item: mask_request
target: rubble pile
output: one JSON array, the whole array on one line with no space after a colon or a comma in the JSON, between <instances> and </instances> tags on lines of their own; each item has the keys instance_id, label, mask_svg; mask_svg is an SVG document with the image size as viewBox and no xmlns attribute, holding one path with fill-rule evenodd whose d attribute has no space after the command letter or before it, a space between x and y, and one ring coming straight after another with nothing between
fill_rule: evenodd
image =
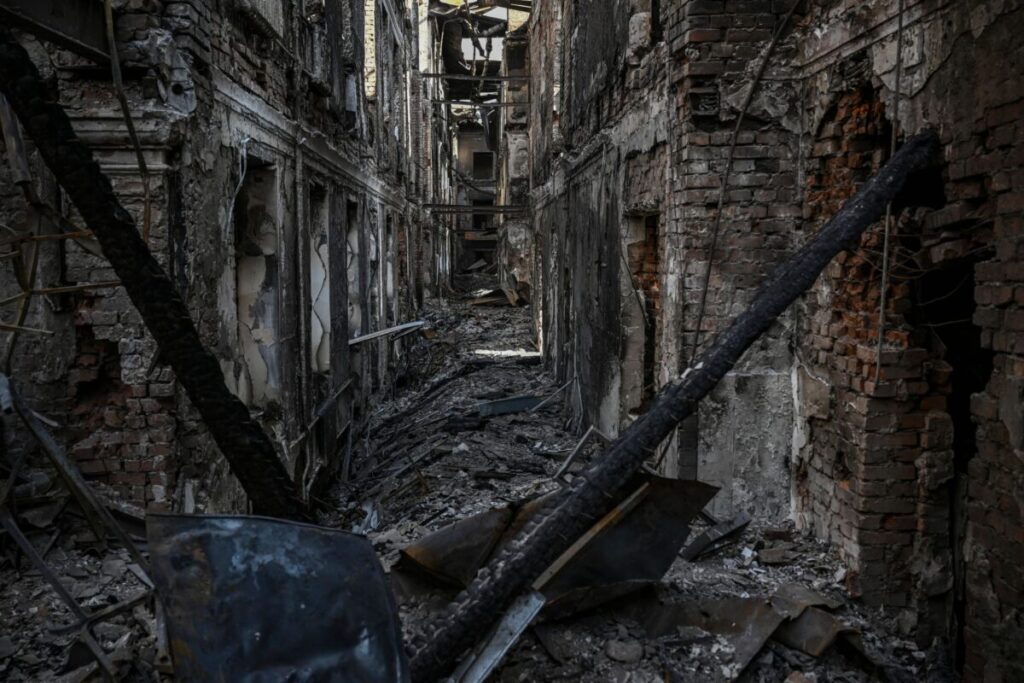
<instances>
[{"instance_id":1,"label":"rubble pile","mask_svg":"<svg viewBox=\"0 0 1024 683\"><path fill-rule=\"evenodd\" d=\"M425 312L431 338L412 351L418 367L433 367L436 373L382 407L354 460L354 479L336 488L340 512L330 522L367 533L390 573L405 630L410 633L451 600L465 582L452 579L466 569L454 566L472 550L473 537L502 509L520 510L524 502L539 498L569 481L601 444L595 437L574 453L582 435L564 407L571 396L533 361L528 309L437 302ZM694 554L693 562L677 557L660 582L649 582L619 598L565 615L542 610L488 680L505 682L543 680L625 681L702 680L821 681L909 680L927 675L943 681L944 666L938 657L919 650L891 615L850 601L838 556L827 545L793 528L789 521L756 519L716 520L705 515L695 520L681 555ZM523 402L509 414L481 417L491 404ZM779 596L797 592L805 602L795 611L779 604ZM410 554L436 562L427 572L410 559ZM436 533L466 519L449 540ZM791 618L803 642L781 626ZM555 397L537 410L530 409L548 397Z\"/></svg>"},{"instance_id":2,"label":"rubble pile","mask_svg":"<svg viewBox=\"0 0 1024 683\"><path fill-rule=\"evenodd\" d=\"M791 681L947 680L948 667L940 655L919 650L893 616L849 600L844 571L832 549L782 520L753 519L740 510L734 519L714 519L704 508L715 487L660 478L652 469L638 478L636 491L545 580L534 585L539 592L507 613L520 626L513 637L494 633L482 643L501 646L496 657L479 648L456 675L458 681L623 681L706 680ZM449 602L552 492L571 481L601 445L605 435L579 427L568 408L574 392L544 372L532 340L529 309L468 301L437 301L426 309L420 338L404 356L407 384L379 407L353 453L350 477L334 486L332 510L320 520L324 526L366 535L387 571L407 637ZM20 522L41 559L88 617L91 634L118 680L158 680L172 671L153 601L150 579L126 548L102 544L79 504L46 469L29 469L13 492ZM0 635L0 671L6 680L86 681L102 675L100 659L87 646L80 619L34 565L27 566L9 542L0 567L0 615L20 629ZM142 512L113 504L101 490L95 499L116 516L129 543L143 543Z\"/></svg>"},{"instance_id":3,"label":"rubble pile","mask_svg":"<svg viewBox=\"0 0 1024 683\"><path fill-rule=\"evenodd\" d=\"M87 614L103 616L91 621L91 632L115 669L118 681L143 681L170 680L171 663L154 607L154 598L146 576L124 548L100 549L96 537L65 496L43 494L39 498L54 498L62 513L50 519L34 513L41 508L33 507L20 516L25 533L59 581ZM46 681L73 683L88 680L103 680L101 668L80 637L79 619L36 569L32 567L4 534L0 543L5 550L0 559L0 679L13 682Z\"/></svg>"}]
</instances>

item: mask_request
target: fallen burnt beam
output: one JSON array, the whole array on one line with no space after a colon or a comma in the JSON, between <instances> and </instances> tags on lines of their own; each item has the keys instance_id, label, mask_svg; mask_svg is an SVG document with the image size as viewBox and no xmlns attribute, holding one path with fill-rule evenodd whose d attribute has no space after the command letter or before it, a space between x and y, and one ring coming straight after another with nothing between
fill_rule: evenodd
<instances>
[{"instance_id":1,"label":"fallen burnt beam","mask_svg":"<svg viewBox=\"0 0 1024 683\"><path fill-rule=\"evenodd\" d=\"M509 213L526 213L529 207L522 205L482 205L476 206L457 204L424 204L423 208L431 211L435 213L484 214Z\"/></svg>"},{"instance_id":2,"label":"fallen burnt beam","mask_svg":"<svg viewBox=\"0 0 1024 683\"><path fill-rule=\"evenodd\" d=\"M487 81L528 83L530 80L530 76L524 75L479 75L448 73L423 73L420 77L432 79L440 79L460 81Z\"/></svg>"},{"instance_id":3,"label":"fallen burnt beam","mask_svg":"<svg viewBox=\"0 0 1024 683\"><path fill-rule=\"evenodd\" d=\"M620 498L630 478L680 422L693 413L699 401L713 389L745 352L801 294L810 288L827 264L842 250L854 246L862 233L882 215L887 204L895 198L911 174L928 166L939 147L934 133L924 133L909 139L900 151L802 248L778 268L761 286L749 308L718 335L680 379L663 387L648 412L635 422L570 485L552 498L511 543L495 556L446 610L417 634L410 648L414 681L434 681L448 673L456 660L546 568Z\"/></svg>"},{"instance_id":4,"label":"fallen burnt beam","mask_svg":"<svg viewBox=\"0 0 1024 683\"><path fill-rule=\"evenodd\" d=\"M299 520L309 519L309 513L271 442L244 405L227 387L218 361L203 344L184 301L143 240L130 214L124 209L88 147L78 139L62 106L52 101L36 67L6 27L0 28L0 87L49 168L99 242L101 248L158 345L162 359L171 367L253 504L254 510L262 514Z\"/></svg>"}]
</instances>

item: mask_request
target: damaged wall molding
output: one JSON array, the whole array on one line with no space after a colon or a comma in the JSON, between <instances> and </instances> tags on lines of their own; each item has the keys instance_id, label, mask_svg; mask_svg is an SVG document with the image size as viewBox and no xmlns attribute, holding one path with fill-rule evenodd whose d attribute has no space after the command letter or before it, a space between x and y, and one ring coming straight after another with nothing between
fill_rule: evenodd
<instances>
[{"instance_id":1,"label":"damaged wall molding","mask_svg":"<svg viewBox=\"0 0 1024 683\"><path fill-rule=\"evenodd\" d=\"M302 299L311 296L307 275L310 255L294 244L313 215L304 209L312 179L327 188L332 232L343 222L365 240L372 212L390 213L406 245L420 232L419 168L399 146L416 147L412 133L384 138L368 128L380 122L367 108L361 86L344 77L360 60L377 61L363 42L364 2L333 0L323 4L323 16L281 15L287 30L269 41L234 11L172 0L149 7L114 7L117 36L125 68L125 89L151 173L154 217L152 250L188 304L201 338L214 352L227 377L239 360L234 312L237 286L233 265L226 274L223 264L235 262L232 193L238 185L239 140L245 139L250 162L274 165L280 191L278 281L276 322L302 336L278 335L283 374L277 404L259 416L289 468L304 480L303 494L310 493L308 478L323 486L344 459L343 435L331 431L360 428L367 402L394 378L386 346L373 366L350 361L347 345L332 342L347 336L346 315L331 315L331 374L318 379L308 349L312 330ZM191 404L122 289L63 296L54 312L34 312L71 339L46 353L51 383L38 391L58 402L77 397L83 405L70 415L66 437L89 477L110 483L133 502L161 511L186 504L192 509L245 510L248 502ZM128 211L139 208L137 170L110 85L84 76L91 67L79 59L55 61L49 45L21 36L54 81L74 127L91 147ZM396 239L385 258L395 263L402 248L407 267L396 269L389 299L365 308L361 333L388 327L388 318L414 319L412 293L418 290L422 263ZM390 17L401 56L378 74L399 113L416 94L403 87L416 61L417 24L405 21L406 6ZM45 250L46 279L79 283L115 280L108 263L71 247L66 254ZM344 244L330 240L331 309L347 309L347 279ZM321 400L336 387L349 386L332 415L316 420L316 437L300 439ZM338 90L330 93L319 86L336 76ZM359 260L358 269L368 274L373 262Z\"/></svg>"}]
</instances>

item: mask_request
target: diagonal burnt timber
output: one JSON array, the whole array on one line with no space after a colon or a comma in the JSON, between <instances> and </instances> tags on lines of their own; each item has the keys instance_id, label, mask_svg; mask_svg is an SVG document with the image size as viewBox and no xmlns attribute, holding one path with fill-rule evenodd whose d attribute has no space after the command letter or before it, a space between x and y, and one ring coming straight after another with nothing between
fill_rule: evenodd
<instances>
[{"instance_id":1,"label":"diagonal burnt timber","mask_svg":"<svg viewBox=\"0 0 1024 683\"><path fill-rule=\"evenodd\" d=\"M749 309L732 321L697 358L692 368L680 379L660 390L651 409L608 447L580 477L547 504L512 542L479 572L470 586L440 616L420 632L410 647L414 680L420 683L436 680L447 673L458 656L501 615L501 611L607 509L614 504L623 485L679 423L694 411L698 401L710 392L746 350L815 280L836 254L855 245L861 234L881 216L888 202L894 199L911 174L928 166L939 146L933 132L914 136L805 246L778 268L759 289Z\"/></svg>"},{"instance_id":2,"label":"diagonal burnt timber","mask_svg":"<svg viewBox=\"0 0 1024 683\"><path fill-rule=\"evenodd\" d=\"M308 521L309 513L271 442L244 405L225 385L219 363L203 344L183 300L142 239L130 214L122 207L109 182L93 158L90 150L77 138L62 107L51 100L35 66L7 28L0 28L0 87L46 163L93 233L157 343L163 359L170 365L259 514Z\"/></svg>"}]
</instances>

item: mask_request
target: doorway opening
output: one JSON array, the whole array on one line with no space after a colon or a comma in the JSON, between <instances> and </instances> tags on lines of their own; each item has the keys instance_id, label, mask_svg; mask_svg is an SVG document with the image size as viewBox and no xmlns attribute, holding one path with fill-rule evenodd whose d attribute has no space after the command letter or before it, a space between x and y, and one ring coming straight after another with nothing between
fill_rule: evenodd
<instances>
[{"instance_id":1,"label":"doorway opening","mask_svg":"<svg viewBox=\"0 0 1024 683\"><path fill-rule=\"evenodd\" d=\"M946 408L953 425L953 479L949 488L949 535L954 574L951 621L949 628L955 667L962 672L964 654L965 584L965 569L964 550L967 510L968 464L977 453L976 426L971 415L971 395L983 391L993 373L994 352L982 347L981 328L972 322L976 308L974 270L976 259L961 258L951 262L924 275L916 283L913 322L927 333L933 353L950 365L950 392L947 397Z\"/></svg>"}]
</instances>

